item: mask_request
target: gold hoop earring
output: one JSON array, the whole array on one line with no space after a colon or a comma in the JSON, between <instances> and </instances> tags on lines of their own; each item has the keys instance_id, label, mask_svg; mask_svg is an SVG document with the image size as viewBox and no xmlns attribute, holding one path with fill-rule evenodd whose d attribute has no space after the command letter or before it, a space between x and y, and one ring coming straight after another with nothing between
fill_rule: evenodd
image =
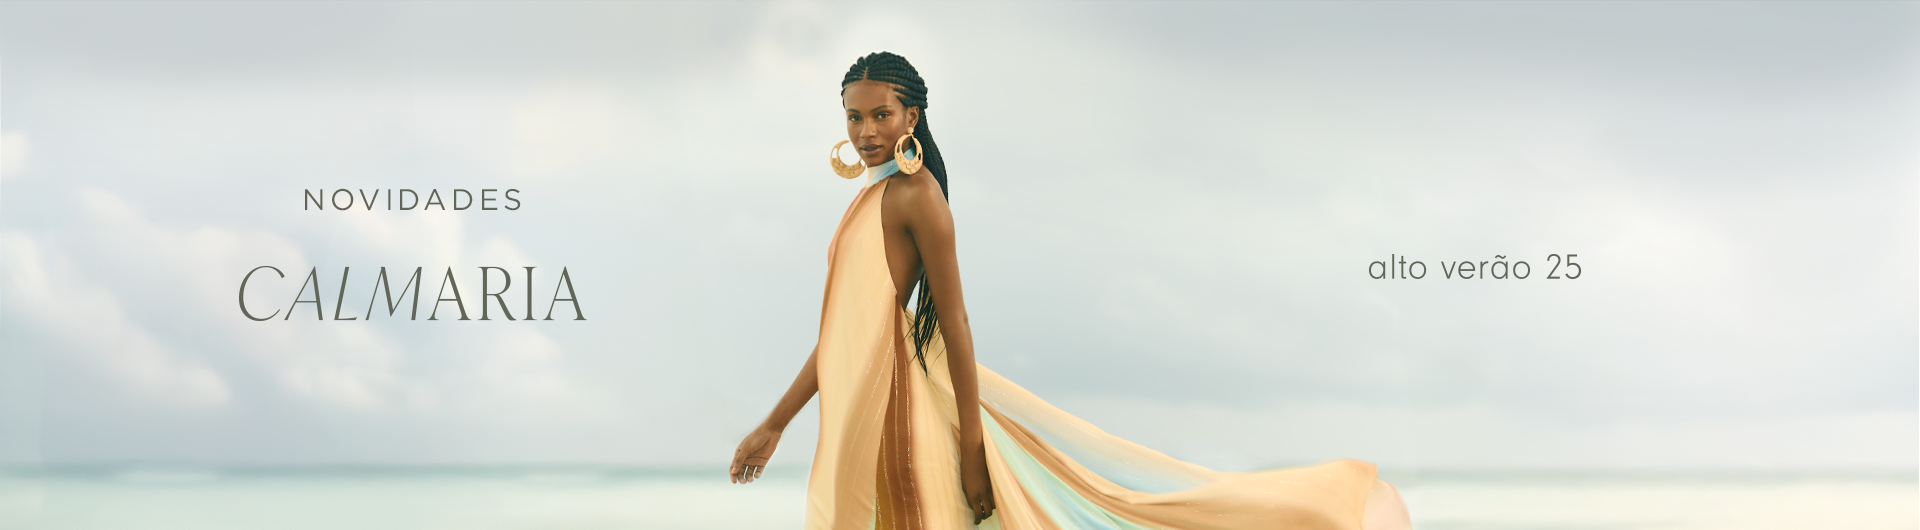
<instances>
[{"instance_id":1,"label":"gold hoop earring","mask_svg":"<svg viewBox=\"0 0 1920 530\"><path fill-rule=\"evenodd\" d=\"M834 145L830 153L830 158L833 171L838 175L845 179L851 179L856 178L865 173L866 169L862 164L847 164L841 161L839 154L841 147L851 142L843 140Z\"/></svg>"},{"instance_id":2,"label":"gold hoop earring","mask_svg":"<svg viewBox=\"0 0 1920 530\"><path fill-rule=\"evenodd\" d=\"M895 160L900 171L904 174L910 175L918 172L922 168L926 155L920 143L910 132L896 141L894 148ZM916 158L909 160L903 158L902 147L907 139L913 139Z\"/></svg>"}]
</instances>

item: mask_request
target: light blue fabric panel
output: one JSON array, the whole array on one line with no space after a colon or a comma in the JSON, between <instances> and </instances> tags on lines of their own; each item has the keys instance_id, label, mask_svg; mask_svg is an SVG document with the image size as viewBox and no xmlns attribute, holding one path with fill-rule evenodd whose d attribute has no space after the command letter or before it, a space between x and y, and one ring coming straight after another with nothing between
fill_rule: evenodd
<instances>
[{"instance_id":1,"label":"light blue fabric panel","mask_svg":"<svg viewBox=\"0 0 1920 530\"><path fill-rule=\"evenodd\" d=\"M1021 486L1040 509L1060 528L1080 530L1153 530L1149 528L1127 521L1086 500L1024 451L983 410L983 425L994 440L999 451Z\"/></svg>"}]
</instances>

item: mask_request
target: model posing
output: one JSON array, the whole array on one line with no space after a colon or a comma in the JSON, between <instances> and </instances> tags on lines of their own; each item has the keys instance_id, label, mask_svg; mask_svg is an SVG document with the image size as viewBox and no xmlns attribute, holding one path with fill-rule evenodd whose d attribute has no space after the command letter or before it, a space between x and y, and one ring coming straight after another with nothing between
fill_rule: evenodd
<instances>
[{"instance_id":1,"label":"model posing","mask_svg":"<svg viewBox=\"0 0 1920 530\"><path fill-rule=\"evenodd\" d=\"M761 474L789 421L818 392L822 427L808 484L807 529L947 529L977 526L1011 529L1154 528L1189 529L1384 529L1409 527L1406 511L1394 489L1376 478L1373 465L1345 459L1304 467L1246 473L1218 472L1177 460L1113 436L1055 408L975 362L956 253L944 162L927 126L927 88L913 66L897 54L879 52L860 58L845 75L841 89L849 143L856 146L868 180L843 216L828 249L829 267L817 346L774 411L738 446L729 471L734 483L749 483ZM860 177L862 166L842 163L835 145L832 165L843 178ZM904 308L915 286L921 287L914 314Z\"/></svg>"}]
</instances>

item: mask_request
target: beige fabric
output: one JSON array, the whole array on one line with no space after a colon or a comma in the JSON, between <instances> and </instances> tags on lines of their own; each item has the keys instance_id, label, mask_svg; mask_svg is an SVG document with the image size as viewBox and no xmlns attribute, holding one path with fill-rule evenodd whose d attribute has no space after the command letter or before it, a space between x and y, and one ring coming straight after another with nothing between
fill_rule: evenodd
<instances>
[{"instance_id":1,"label":"beige fabric","mask_svg":"<svg viewBox=\"0 0 1920 530\"><path fill-rule=\"evenodd\" d=\"M925 372L912 360L912 344L904 333L911 316L896 306L881 230L880 207L886 184L866 186L849 206L831 243L817 363L821 420L819 444L809 482L806 526L811 529L864 530L872 528L960 529L972 527L958 475L957 412L942 341L936 336L928 350ZM1272 528L1358 529L1366 498L1375 481L1373 465L1345 459L1313 466L1249 473L1218 472L1177 460L1106 433L1052 406L978 364L983 421L992 422L1014 447L988 436L988 462L998 509L982 528L1050 530L1073 527L1075 519L1046 510L1062 484L1099 511L1141 528L1218 529ZM1074 453L1192 486L1158 493L1129 490L1082 465L1048 442L1071 445ZM1008 456L1025 461L1028 472L1042 467L1055 478L1048 484L1023 484Z\"/></svg>"}]
</instances>

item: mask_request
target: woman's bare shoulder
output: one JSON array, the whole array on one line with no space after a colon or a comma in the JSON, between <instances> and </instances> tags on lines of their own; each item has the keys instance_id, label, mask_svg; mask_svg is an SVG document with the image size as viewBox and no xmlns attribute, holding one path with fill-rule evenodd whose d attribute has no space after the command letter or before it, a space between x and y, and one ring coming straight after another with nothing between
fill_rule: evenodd
<instances>
[{"instance_id":1,"label":"woman's bare shoulder","mask_svg":"<svg viewBox=\"0 0 1920 530\"><path fill-rule=\"evenodd\" d=\"M890 177L893 182L889 182L888 199L898 198L904 204L916 206L922 205L930 201L939 203L944 206L946 201L939 184L930 171L923 170L918 173L910 175Z\"/></svg>"},{"instance_id":2,"label":"woman's bare shoulder","mask_svg":"<svg viewBox=\"0 0 1920 530\"><path fill-rule=\"evenodd\" d=\"M924 170L912 175L891 177L885 200L904 214L904 219L911 225L921 225L929 222L938 225L950 226L952 222L946 199L938 182L929 171Z\"/></svg>"}]
</instances>

